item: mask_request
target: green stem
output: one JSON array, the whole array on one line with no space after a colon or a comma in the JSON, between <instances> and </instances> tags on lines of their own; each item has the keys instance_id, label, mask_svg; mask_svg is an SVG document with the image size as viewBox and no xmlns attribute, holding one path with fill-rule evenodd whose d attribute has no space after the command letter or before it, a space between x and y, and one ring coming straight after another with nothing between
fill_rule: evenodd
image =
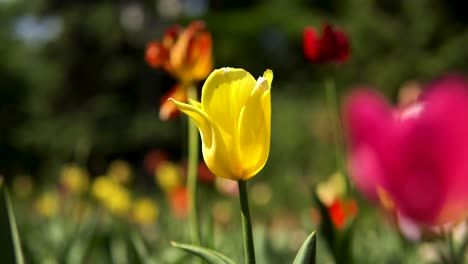
<instances>
[{"instance_id":1,"label":"green stem","mask_svg":"<svg viewBox=\"0 0 468 264\"><path fill-rule=\"evenodd\" d=\"M191 240L194 245L200 245L200 234L198 224L197 201L197 174L198 162L199 146L198 133L196 125L194 121L188 118L188 159L187 178L187 182L189 193L189 221ZM197 91L195 86L192 85L187 88L188 98L196 100L197 98Z\"/></svg>"},{"instance_id":2,"label":"green stem","mask_svg":"<svg viewBox=\"0 0 468 264\"><path fill-rule=\"evenodd\" d=\"M351 189L349 180L346 176L346 167L345 156L343 146L343 139L341 133L343 130L339 116L339 111L337 95L336 88L335 84L332 78L327 78L324 82L325 87L327 107L329 108L330 122L331 120L332 128L333 141L335 152L335 165L338 169L345 179L346 185L346 193L350 194L349 193Z\"/></svg>"},{"instance_id":3,"label":"green stem","mask_svg":"<svg viewBox=\"0 0 468 264\"><path fill-rule=\"evenodd\" d=\"M247 189L246 185L246 181L238 180L238 185L240 200L241 214L242 218L243 234L244 242L245 264L255 264L255 256L253 236L252 229L249 207Z\"/></svg>"},{"instance_id":4,"label":"green stem","mask_svg":"<svg viewBox=\"0 0 468 264\"><path fill-rule=\"evenodd\" d=\"M463 263L462 258L459 258L459 254L458 256L454 243L453 232L453 230L447 230L446 228L442 227L441 228L442 242L444 243L440 246L442 246L439 250L439 256L441 263L448 264L454 264Z\"/></svg>"},{"instance_id":5,"label":"green stem","mask_svg":"<svg viewBox=\"0 0 468 264\"><path fill-rule=\"evenodd\" d=\"M460 263L459 262L455 247L453 234L453 230L449 230L445 232L446 241L448 245L449 255L451 263L456 264Z\"/></svg>"},{"instance_id":6,"label":"green stem","mask_svg":"<svg viewBox=\"0 0 468 264\"><path fill-rule=\"evenodd\" d=\"M468 247L468 235L466 235L465 234L464 239L461 244L460 247L459 251L457 255L459 260L462 262L466 259L467 254L466 254ZM468 219L466 219L464 225L467 226L468 226Z\"/></svg>"}]
</instances>

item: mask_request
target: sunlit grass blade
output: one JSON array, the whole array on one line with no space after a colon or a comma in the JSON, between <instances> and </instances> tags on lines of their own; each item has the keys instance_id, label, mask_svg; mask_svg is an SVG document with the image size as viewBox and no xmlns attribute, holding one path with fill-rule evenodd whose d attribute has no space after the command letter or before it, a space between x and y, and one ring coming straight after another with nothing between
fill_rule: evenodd
<instances>
[{"instance_id":1,"label":"sunlit grass blade","mask_svg":"<svg viewBox=\"0 0 468 264\"><path fill-rule=\"evenodd\" d=\"M136 232L132 232L131 237L131 242L139 259L141 263L148 264L154 264L155 262L152 258L151 254L150 254L146 245L140 233Z\"/></svg>"},{"instance_id":2,"label":"sunlit grass blade","mask_svg":"<svg viewBox=\"0 0 468 264\"><path fill-rule=\"evenodd\" d=\"M297 254L293 264L315 264L316 256L316 233L314 230L304 242Z\"/></svg>"},{"instance_id":3,"label":"sunlit grass blade","mask_svg":"<svg viewBox=\"0 0 468 264\"><path fill-rule=\"evenodd\" d=\"M6 186L2 186L1 178L0 181L0 237L0 245L2 253L2 263L11 263L22 264L24 263L24 259L19 236L16 222L11 202Z\"/></svg>"},{"instance_id":4,"label":"sunlit grass blade","mask_svg":"<svg viewBox=\"0 0 468 264\"><path fill-rule=\"evenodd\" d=\"M115 237L111 237L110 246L110 251L112 262L113 263L129 263L129 259L127 246L124 238L119 234L118 233Z\"/></svg>"},{"instance_id":5,"label":"sunlit grass blade","mask_svg":"<svg viewBox=\"0 0 468 264\"><path fill-rule=\"evenodd\" d=\"M97 225L97 217L91 216L86 219L85 221L80 224L74 235L74 239L70 242L65 250L64 257L66 260L65 262L70 264L77 263L84 263L86 258L89 255L92 244L93 237L94 237Z\"/></svg>"},{"instance_id":6,"label":"sunlit grass blade","mask_svg":"<svg viewBox=\"0 0 468 264\"><path fill-rule=\"evenodd\" d=\"M181 244L175 242L171 242L172 246L183 250L189 253L197 256L208 262L210 264L235 264L235 262L229 258L220 253L213 250L202 247L194 246L193 245Z\"/></svg>"}]
</instances>

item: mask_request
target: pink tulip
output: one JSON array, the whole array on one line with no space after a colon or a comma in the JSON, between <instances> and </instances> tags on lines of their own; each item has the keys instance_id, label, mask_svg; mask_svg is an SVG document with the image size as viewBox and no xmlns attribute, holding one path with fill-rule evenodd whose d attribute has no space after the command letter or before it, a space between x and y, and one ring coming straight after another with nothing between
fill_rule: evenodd
<instances>
[{"instance_id":1,"label":"pink tulip","mask_svg":"<svg viewBox=\"0 0 468 264\"><path fill-rule=\"evenodd\" d=\"M387 103L385 99L374 91L367 89L356 90L347 98L344 108L344 121L347 132L350 175L358 189L370 199L377 201L382 191L389 196L398 213L420 225L436 225L458 220L467 216L468 208L468 81L461 76L448 76L430 84L416 101L403 107L393 107Z\"/></svg>"}]
</instances>

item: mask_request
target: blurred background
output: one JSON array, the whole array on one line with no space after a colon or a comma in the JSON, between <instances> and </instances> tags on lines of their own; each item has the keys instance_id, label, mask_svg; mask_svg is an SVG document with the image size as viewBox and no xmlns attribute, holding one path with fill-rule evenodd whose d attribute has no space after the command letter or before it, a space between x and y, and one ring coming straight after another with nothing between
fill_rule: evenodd
<instances>
[{"instance_id":1,"label":"blurred background","mask_svg":"<svg viewBox=\"0 0 468 264\"><path fill-rule=\"evenodd\" d=\"M349 38L351 49L350 57L346 62L335 67L333 76L340 99L352 87L363 85L375 87L396 103L401 86L410 83L424 83L445 73L455 72L466 73L468 69L468 2L461 0L288 0L201 0L117 1L0 0L0 173L11 188L26 256L31 263L138 263L147 257L159 263L186 263L189 259L183 253L169 247L169 240L188 241L185 213L184 170L187 146L185 117L165 122L158 119L159 100L176 82L163 70L150 68L143 59L148 41L161 39L167 27L177 23L184 26L194 20L203 20L212 36L215 68L228 66L244 68L257 78L268 68L274 71L272 94L272 137L270 157L264 170L249 183L258 252L260 263L289 263L305 238L317 225L311 191L317 183L336 172L332 127L325 100L324 79L330 78L330 66L310 64L303 56L303 30L307 25L320 29L327 22L344 31ZM237 200L230 184L215 180L201 163L200 212L203 232L215 248L237 260L243 259ZM412 263L426 253L402 239L388 220L364 201L358 200L359 212L352 252L356 263ZM319 241L318 263L333 263L325 244ZM99 194L108 187L112 192L113 202L103 202ZM118 180L118 187L106 181L110 176Z\"/></svg>"}]
</instances>

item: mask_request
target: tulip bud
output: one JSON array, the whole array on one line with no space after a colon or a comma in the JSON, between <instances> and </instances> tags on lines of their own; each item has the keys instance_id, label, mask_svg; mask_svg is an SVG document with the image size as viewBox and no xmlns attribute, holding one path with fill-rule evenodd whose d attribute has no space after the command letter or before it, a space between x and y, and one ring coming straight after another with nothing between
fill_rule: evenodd
<instances>
[{"instance_id":1,"label":"tulip bud","mask_svg":"<svg viewBox=\"0 0 468 264\"><path fill-rule=\"evenodd\" d=\"M172 100L181 111L193 119L198 127L202 140L202 150L205 161L208 167L216 176L234 180L246 180L256 175L264 166L268 157L270 145L271 103L270 89L273 75L270 70L265 71L264 76L255 81L251 74L242 69L222 68L211 73L203 86L201 103L191 100L186 104Z\"/></svg>"}]
</instances>

